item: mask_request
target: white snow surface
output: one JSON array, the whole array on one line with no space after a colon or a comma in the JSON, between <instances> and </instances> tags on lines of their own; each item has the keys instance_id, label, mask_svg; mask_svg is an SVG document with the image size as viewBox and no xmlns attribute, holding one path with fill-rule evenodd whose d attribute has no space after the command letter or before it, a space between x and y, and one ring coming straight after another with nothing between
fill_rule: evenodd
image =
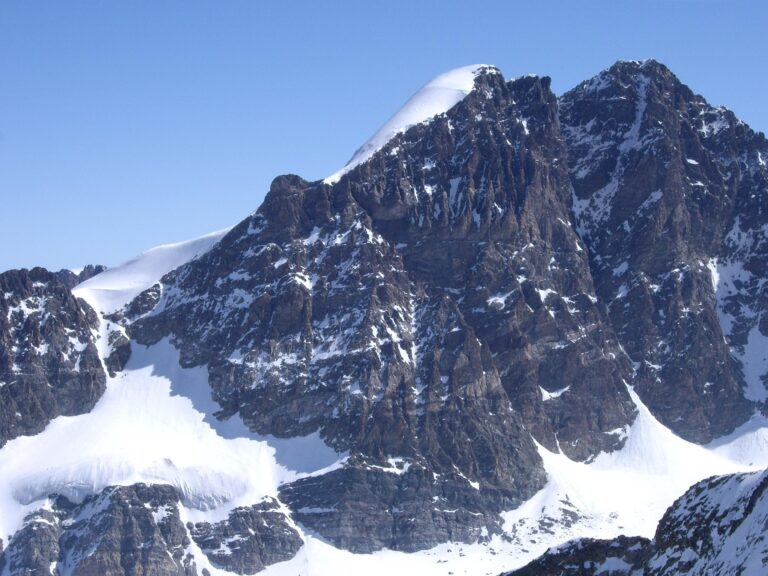
<instances>
[{"instance_id":1,"label":"white snow surface","mask_svg":"<svg viewBox=\"0 0 768 576\"><path fill-rule=\"evenodd\" d=\"M324 180L328 184L334 184L346 173L369 159L395 136L413 126L446 112L473 90L475 76L483 69L495 70L494 67L486 65L472 65L454 69L435 77L414 94L397 113L393 116L370 138L359 148L343 168Z\"/></svg>"},{"instance_id":2,"label":"white snow surface","mask_svg":"<svg viewBox=\"0 0 768 576\"><path fill-rule=\"evenodd\" d=\"M177 488L187 506L204 510L216 508L226 503L253 502L275 493L275 487L282 471L274 465L273 451L264 443L238 439L228 440L220 436L204 420L204 415L195 411L190 400L173 394L170 380L163 375L164 365L178 362L178 354L166 343L149 349L135 347L127 369L109 382L105 393L91 412L77 417L58 417L39 435L18 438L7 444L0 453L0 501L7 503L12 499L22 505L41 500L51 493L61 493L75 502L110 485L124 485L140 482L171 484ZM0 520L3 524L1 534L8 534L20 519L4 514Z\"/></svg>"},{"instance_id":3,"label":"white snow surface","mask_svg":"<svg viewBox=\"0 0 768 576\"><path fill-rule=\"evenodd\" d=\"M280 483L343 466L346 455L333 452L316 433L304 438L280 440L252 435L237 416L221 423L211 415L219 408L210 397L206 367L180 368L177 352L166 339L148 348L136 345L125 371L108 380L106 392L89 414L54 419L41 434L11 440L0 451L0 536L4 541L20 527L25 514L46 504L46 495L56 491L78 500L111 484L170 483L183 495L182 518L193 521L224 519L234 506L254 504L267 496L276 496ZM581 463L539 447L549 481L544 488L519 508L503 514L507 540L497 536L485 544L446 543L429 550L410 554L385 550L370 554L355 554L334 548L298 526L305 544L294 559L266 568L264 576L323 576L363 573L374 576L401 572L440 576L467 574L497 574L526 564L548 548L578 537L612 538L621 534L651 536L665 509L692 484L709 476L768 467L768 420L758 415L731 435L703 448L683 440L661 425L630 389L639 414L634 424L617 432L628 438L622 451L597 456L591 463ZM218 232L196 246L184 243L151 251L113 271L98 283L84 282L77 290L96 310L106 312L122 308L141 286L151 286L162 274L211 246L223 234ZM217 576L230 574L211 565L199 549L191 545L199 565ZM107 335L106 320L99 334Z\"/></svg>"},{"instance_id":4,"label":"white snow surface","mask_svg":"<svg viewBox=\"0 0 768 576\"><path fill-rule=\"evenodd\" d=\"M72 292L77 296L83 298L91 304L97 304L96 311L106 314L113 313L129 302L139 294L156 283L162 276L189 261L205 253L229 231L231 227L187 241L158 246L116 267L105 271L79 284Z\"/></svg>"}]
</instances>

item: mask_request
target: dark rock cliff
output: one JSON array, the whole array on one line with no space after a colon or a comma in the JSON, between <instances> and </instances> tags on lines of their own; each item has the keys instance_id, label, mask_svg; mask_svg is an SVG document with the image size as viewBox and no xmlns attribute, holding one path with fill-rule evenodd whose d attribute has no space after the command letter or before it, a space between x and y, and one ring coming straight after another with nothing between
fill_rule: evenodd
<instances>
[{"instance_id":1,"label":"dark rock cliff","mask_svg":"<svg viewBox=\"0 0 768 576\"><path fill-rule=\"evenodd\" d=\"M76 505L61 496L51 496L46 505L26 518L23 527L11 538L4 553L0 549L0 570L9 576L34 574L84 576L126 575L185 576L206 575L208 571L197 566L192 545L196 545L214 566L239 574L254 574L269 565L293 557L304 542L272 500L248 507L234 509L227 519L212 525L207 523L185 524L182 520L178 495L174 488L164 485L135 484L130 486L110 487Z\"/></svg>"},{"instance_id":2,"label":"dark rock cliff","mask_svg":"<svg viewBox=\"0 0 768 576\"><path fill-rule=\"evenodd\" d=\"M282 495L303 523L335 543L363 552L381 547L419 549L450 539L474 540L499 529L495 513L520 503L544 484L543 469L529 432L545 445L583 459L621 444L616 431L631 423L635 412L623 382L631 378L631 369L594 294L587 255L572 225L570 184L557 117L557 102L546 79L530 77L506 83L494 68L477 76L475 90L447 114L407 131L332 186L291 176L276 179L262 207L225 237L208 254L166 276L149 312L133 318L129 334L145 345L170 335L186 365L208 364L213 393L225 416L236 411L254 431L284 436L301 435L319 430L327 443L351 455L344 469L283 488ZM406 464L399 471L389 462L395 459Z\"/></svg>"},{"instance_id":3,"label":"dark rock cliff","mask_svg":"<svg viewBox=\"0 0 768 576\"><path fill-rule=\"evenodd\" d=\"M0 274L0 446L17 436L35 434L43 430L50 420L60 415L75 415L89 412L104 391L106 378L95 344L95 340L99 322L97 315L85 302L74 297L67 286L59 281L56 274L40 268L29 270L12 270Z\"/></svg>"},{"instance_id":4,"label":"dark rock cliff","mask_svg":"<svg viewBox=\"0 0 768 576\"><path fill-rule=\"evenodd\" d=\"M768 300L764 280L768 271L768 243L762 230L768 220L768 174L764 159L768 154L768 142L735 118L729 110L713 107L680 82L666 67L654 61L621 62L561 97L560 117L569 151L569 167L573 181L575 222L589 250L591 268L599 298L608 308L612 324L635 367L637 392L658 418L682 437L703 444L734 429L754 411L749 400L765 401L765 387L759 376L744 377L743 363L750 361L751 353L768 331L764 314Z\"/></svg>"}]
</instances>

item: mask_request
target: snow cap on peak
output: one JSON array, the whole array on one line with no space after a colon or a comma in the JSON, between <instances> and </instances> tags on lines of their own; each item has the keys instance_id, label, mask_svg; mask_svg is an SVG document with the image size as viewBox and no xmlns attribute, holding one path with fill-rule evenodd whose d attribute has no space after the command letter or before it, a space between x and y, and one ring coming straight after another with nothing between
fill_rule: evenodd
<instances>
[{"instance_id":1,"label":"snow cap on peak","mask_svg":"<svg viewBox=\"0 0 768 576\"><path fill-rule=\"evenodd\" d=\"M497 67L479 64L453 69L434 78L414 94L397 113L393 116L368 140L358 149L346 165L340 170L323 181L328 184L334 184L346 173L369 159L395 136L413 126L424 122L449 110L473 90L476 77L482 74L501 74Z\"/></svg>"}]
</instances>

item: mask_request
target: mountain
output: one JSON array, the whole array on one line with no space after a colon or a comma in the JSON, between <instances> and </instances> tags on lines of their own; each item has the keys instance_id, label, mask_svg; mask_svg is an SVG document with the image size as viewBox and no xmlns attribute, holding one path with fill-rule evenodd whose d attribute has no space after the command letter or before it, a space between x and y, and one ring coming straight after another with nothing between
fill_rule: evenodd
<instances>
[{"instance_id":1,"label":"mountain","mask_svg":"<svg viewBox=\"0 0 768 576\"><path fill-rule=\"evenodd\" d=\"M622 537L610 541L588 540L572 542L553 550L525 567L506 576L531 576L557 574L585 576L603 574L614 576L629 576L635 574L658 576L681 574L723 576L734 574L763 574L768 560L768 544L764 528L768 522L768 471L716 477L697 483L672 505L662 518L652 541L639 537L630 538Z\"/></svg>"},{"instance_id":2,"label":"mountain","mask_svg":"<svg viewBox=\"0 0 768 576\"><path fill-rule=\"evenodd\" d=\"M498 68L483 65L456 69L428 83L334 175L312 183L292 174L276 178L260 208L234 227L193 241L158 248L77 284L41 269L4 272L0 323L0 432L0 534L6 546L3 573L104 574L227 574L417 570L438 574L480 569L493 574L523 565L549 547L577 538L649 537L670 504L692 484L715 474L741 473L768 466L766 264L768 142L724 109L711 107L658 62L620 62L557 99L546 76L505 80Z\"/></svg>"},{"instance_id":3,"label":"mountain","mask_svg":"<svg viewBox=\"0 0 768 576\"><path fill-rule=\"evenodd\" d=\"M569 150L569 170L574 184L574 222L589 247L591 269L599 296L606 306L620 342L635 366L637 391L663 423L685 438L702 444L729 432L752 412L748 401L765 402L768 341L764 341L765 321L766 238L763 229L766 219L766 141L724 109L712 107L679 82L666 67L651 61L642 64L620 63L561 97L560 116Z\"/></svg>"}]
</instances>

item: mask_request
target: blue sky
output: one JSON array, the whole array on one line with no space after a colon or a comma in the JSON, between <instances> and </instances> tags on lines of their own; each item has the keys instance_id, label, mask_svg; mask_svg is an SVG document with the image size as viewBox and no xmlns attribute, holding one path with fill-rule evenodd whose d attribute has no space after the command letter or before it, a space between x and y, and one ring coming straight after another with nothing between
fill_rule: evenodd
<instances>
[{"instance_id":1,"label":"blue sky","mask_svg":"<svg viewBox=\"0 0 768 576\"><path fill-rule=\"evenodd\" d=\"M711 103L726 105L756 130L768 131L766 49L768 2L731 0L601 1L386 1L135 1L131 2L0 0L0 269L41 265L54 269L92 263L117 264L154 245L187 239L237 223L260 204L273 176L291 172L313 180L332 174L409 96L432 77L451 68L476 63L496 64L508 78L530 73L551 76L558 95L620 59L657 58Z\"/></svg>"}]
</instances>

